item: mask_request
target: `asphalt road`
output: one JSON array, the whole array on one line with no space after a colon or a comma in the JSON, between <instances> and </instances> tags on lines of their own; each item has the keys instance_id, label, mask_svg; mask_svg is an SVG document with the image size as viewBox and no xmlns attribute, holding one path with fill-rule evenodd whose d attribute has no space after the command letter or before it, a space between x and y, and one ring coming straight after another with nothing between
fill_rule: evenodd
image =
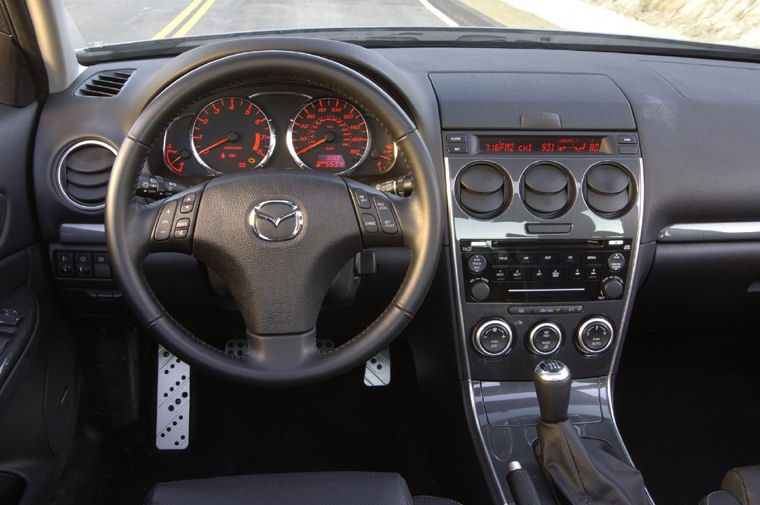
<instances>
[{"instance_id":1,"label":"asphalt road","mask_svg":"<svg viewBox=\"0 0 760 505\"><path fill-rule=\"evenodd\" d=\"M498 22L457 0L163 0L159 2L148 0L109 1L95 2L88 0L63 0L73 22L77 46L90 46L140 40L243 31L288 28L360 27L369 26L423 26L428 27L451 26L502 26Z\"/></svg>"}]
</instances>

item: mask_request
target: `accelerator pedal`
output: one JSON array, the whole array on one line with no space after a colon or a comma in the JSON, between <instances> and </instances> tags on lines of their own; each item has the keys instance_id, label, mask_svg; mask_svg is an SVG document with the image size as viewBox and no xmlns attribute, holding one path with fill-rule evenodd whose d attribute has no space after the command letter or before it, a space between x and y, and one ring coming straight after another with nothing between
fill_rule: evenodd
<instances>
[{"instance_id":1,"label":"accelerator pedal","mask_svg":"<svg viewBox=\"0 0 760 505\"><path fill-rule=\"evenodd\" d=\"M373 357L366 361L365 367L364 382L365 386L372 387L379 387L389 385L391 380L391 361L389 348L386 348Z\"/></svg>"}]
</instances>

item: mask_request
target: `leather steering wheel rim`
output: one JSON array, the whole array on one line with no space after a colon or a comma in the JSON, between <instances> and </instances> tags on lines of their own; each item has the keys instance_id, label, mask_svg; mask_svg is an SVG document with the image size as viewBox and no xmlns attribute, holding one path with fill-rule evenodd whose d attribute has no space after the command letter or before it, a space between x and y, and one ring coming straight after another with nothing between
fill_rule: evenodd
<instances>
[{"instance_id":1,"label":"leather steering wheel rim","mask_svg":"<svg viewBox=\"0 0 760 505\"><path fill-rule=\"evenodd\" d=\"M422 303L436 271L441 246L444 214L438 174L423 140L413 121L385 91L361 74L337 62L306 53L289 51L259 51L232 55L205 64L179 78L157 95L140 114L122 143L113 168L108 191L105 216L106 232L113 274L138 320L150 334L175 354L193 366L234 381L258 385L287 385L309 383L327 379L357 366L386 346L406 327ZM169 314L152 292L142 271L142 262L150 251L150 241L145 238L146 230L152 230L162 202L146 205L138 203L134 195L135 181L153 141L181 109L211 91L234 83L254 81L250 76L262 76L315 86L337 93L379 121L406 155L415 184L412 198L390 198L401 226L403 243L410 251L410 266L393 300L370 325L343 345L326 354L309 354L309 359L294 362L290 357L315 335L268 336L258 339L249 333L250 360L232 358L193 335Z\"/></svg>"}]
</instances>

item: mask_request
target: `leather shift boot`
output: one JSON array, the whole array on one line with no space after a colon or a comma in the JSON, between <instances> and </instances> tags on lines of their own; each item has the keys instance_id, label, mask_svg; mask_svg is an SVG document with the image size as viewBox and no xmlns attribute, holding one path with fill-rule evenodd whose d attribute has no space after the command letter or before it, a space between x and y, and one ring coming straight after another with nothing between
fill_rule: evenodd
<instances>
[{"instance_id":1,"label":"leather shift boot","mask_svg":"<svg viewBox=\"0 0 760 505\"><path fill-rule=\"evenodd\" d=\"M539 463L554 485L557 492L572 505L648 505L644 483L640 472L615 456L606 442L600 440L580 437L570 420L556 423L547 423L540 421L537 426L539 438L536 448L536 453Z\"/></svg>"}]
</instances>

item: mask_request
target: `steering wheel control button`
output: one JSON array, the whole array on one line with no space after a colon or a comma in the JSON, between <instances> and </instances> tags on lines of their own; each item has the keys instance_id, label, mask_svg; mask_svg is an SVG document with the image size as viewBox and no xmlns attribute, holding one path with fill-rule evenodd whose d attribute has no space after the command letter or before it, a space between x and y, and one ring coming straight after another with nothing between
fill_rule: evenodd
<instances>
[{"instance_id":1,"label":"steering wheel control button","mask_svg":"<svg viewBox=\"0 0 760 505\"><path fill-rule=\"evenodd\" d=\"M183 239L187 237L189 229L188 231L187 227L182 229L176 229L174 233L174 238L179 239Z\"/></svg>"},{"instance_id":2,"label":"steering wheel control button","mask_svg":"<svg viewBox=\"0 0 760 505\"><path fill-rule=\"evenodd\" d=\"M620 278L616 277L611 277L604 280L602 286L602 294L608 299L617 299L621 297L624 291L624 283Z\"/></svg>"},{"instance_id":3,"label":"steering wheel control button","mask_svg":"<svg viewBox=\"0 0 760 505\"><path fill-rule=\"evenodd\" d=\"M625 257L622 253L613 253L608 257L607 262L608 267L611 271L616 272L620 272L624 267L626 262Z\"/></svg>"},{"instance_id":4,"label":"steering wheel control button","mask_svg":"<svg viewBox=\"0 0 760 505\"><path fill-rule=\"evenodd\" d=\"M389 203L382 197L375 196L374 199L375 204L383 231L389 234L394 234L398 232L398 228Z\"/></svg>"},{"instance_id":5,"label":"steering wheel control button","mask_svg":"<svg viewBox=\"0 0 760 505\"><path fill-rule=\"evenodd\" d=\"M175 227L176 228L189 228L190 226L190 219L188 218L182 218L178 220L177 221Z\"/></svg>"},{"instance_id":6,"label":"steering wheel control button","mask_svg":"<svg viewBox=\"0 0 760 505\"><path fill-rule=\"evenodd\" d=\"M182 203L180 207L180 213L186 214L192 212L194 207L194 203Z\"/></svg>"},{"instance_id":7,"label":"steering wheel control button","mask_svg":"<svg viewBox=\"0 0 760 505\"><path fill-rule=\"evenodd\" d=\"M356 189L355 194L358 207L362 209L370 209L372 206L371 201L368 195L365 191L360 189Z\"/></svg>"},{"instance_id":8,"label":"steering wheel control button","mask_svg":"<svg viewBox=\"0 0 760 505\"><path fill-rule=\"evenodd\" d=\"M153 238L157 241L167 240L169 238L174 216L177 206L177 200L173 200L165 204L158 218L158 222L156 226L156 230Z\"/></svg>"},{"instance_id":9,"label":"steering wheel control button","mask_svg":"<svg viewBox=\"0 0 760 505\"><path fill-rule=\"evenodd\" d=\"M475 330L473 336L473 343L480 354L487 357L498 357L506 354L511 350L513 341L513 331L508 323L500 319L493 319L481 323Z\"/></svg>"},{"instance_id":10,"label":"steering wheel control button","mask_svg":"<svg viewBox=\"0 0 760 505\"><path fill-rule=\"evenodd\" d=\"M485 256L480 254L476 254L469 257L468 262L468 268L472 274L479 274L485 271L487 267L487 260Z\"/></svg>"},{"instance_id":11,"label":"steering wheel control button","mask_svg":"<svg viewBox=\"0 0 760 505\"><path fill-rule=\"evenodd\" d=\"M535 326L530 332L528 340L528 345L532 353L541 356L547 356L555 353L560 348L562 341L562 331L556 324L548 322L543 322Z\"/></svg>"},{"instance_id":12,"label":"steering wheel control button","mask_svg":"<svg viewBox=\"0 0 760 505\"><path fill-rule=\"evenodd\" d=\"M490 294L490 288L489 283L483 280L480 280L473 283L470 287L470 296L476 301L481 302L487 300Z\"/></svg>"},{"instance_id":13,"label":"steering wheel control button","mask_svg":"<svg viewBox=\"0 0 760 505\"><path fill-rule=\"evenodd\" d=\"M369 233L377 233L379 230L377 219L374 215L368 213L364 213L361 217L365 231Z\"/></svg>"},{"instance_id":14,"label":"steering wheel control button","mask_svg":"<svg viewBox=\"0 0 760 505\"><path fill-rule=\"evenodd\" d=\"M596 355L600 354L609 348L614 339L614 330L610 322L604 318L600 317L596 317L587 320L579 327L577 337L577 342L578 347L584 354L591 355Z\"/></svg>"}]
</instances>

